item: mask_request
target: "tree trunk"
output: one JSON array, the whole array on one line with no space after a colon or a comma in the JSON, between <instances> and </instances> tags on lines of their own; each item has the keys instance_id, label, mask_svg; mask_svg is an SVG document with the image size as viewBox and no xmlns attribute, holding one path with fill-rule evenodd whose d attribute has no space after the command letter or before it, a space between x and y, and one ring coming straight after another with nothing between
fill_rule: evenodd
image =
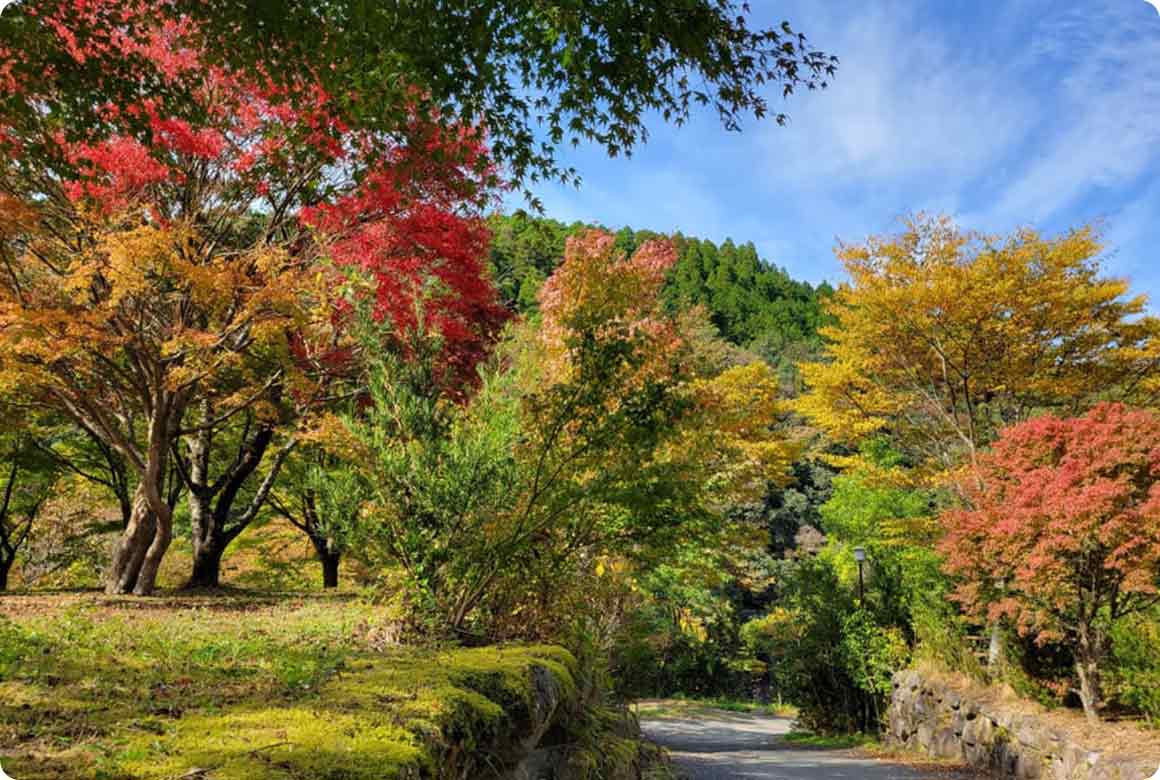
<instances>
[{"instance_id":1,"label":"tree trunk","mask_svg":"<svg viewBox=\"0 0 1160 780\"><path fill-rule=\"evenodd\" d=\"M185 588L215 588L220 586L222 560L227 547L257 516L293 444L293 438L278 451L266 476L258 487L254 495L240 511L235 510L235 503L244 485L258 469L274 437L274 426L264 425L250 437L243 434L244 443L241 455L221 478L215 481L210 474L214 432L207 426L212 418L212 407L205 401L202 408L203 430L188 442L190 471L185 477L189 491L193 556L193 568Z\"/></svg>"},{"instance_id":2,"label":"tree trunk","mask_svg":"<svg viewBox=\"0 0 1160 780\"><path fill-rule=\"evenodd\" d=\"M163 558L172 540L172 512L166 505L162 511L155 513L154 535L145 553L137 579L132 591L134 595L143 596L151 595L155 589L156 577Z\"/></svg>"},{"instance_id":3,"label":"tree trunk","mask_svg":"<svg viewBox=\"0 0 1160 780\"><path fill-rule=\"evenodd\" d=\"M270 499L274 510L284 517L296 528L304 532L311 543L322 569L324 589L337 588L339 579L339 568L342 554L341 547L333 536L325 530L317 511L316 496L313 490L307 489L298 494L301 504L301 517L297 516L287 505L276 499Z\"/></svg>"},{"instance_id":4,"label":"tree trunk","mask_svg":"<svg viewBox=\"0 0 1160 780\"><path fill-rule=\"evenodd\" d=\"M992 679L997 678L1002 671L1005 658L1004 636L1001 621L997 618L990 627L990 638L988 652L987 670Z\"/></svg>"},{"instance_id":5,"label":"tree trunk","mask_svg":"<svg viewBox=\"0 0 1160 780\"><path fill-rule=\"evenodd\" d=\"M1085 715L1089 721L1099 721L1099 709L1102 703L1100 677L1098 667L1092 663L1077 659L1076 664L1076 670L1080 685L1080 696Z\"/></svg>"},{"instance_id":6,"label":"tree trunk","mask_svg":"<svg viewBox=\"0 0 1160 780\"><path fill-rule=\"evenodd\" d=\"M203 487L195 482L189 496L193 561L191 575L184 588L189 589L220 587L221 578L221 565L226 546L221 529L212 507L212 498L201 494Z\"/></svg>"},{"instance_id":7,"label":"tree trunk","mask_svg":"<svg viewBox=\"0 0 1160 780\"><path fill-rule=\"evenodd\" d=\"M105 593L112 595L127 594L135 591L146 554L156 534L156 519L146 499L144 485L140 484L137 488L129 521L123 533L116 541L106 582Z\"/></svg>"},{"instance_id":8,"label":"tree trunk","mask_svg":"<svg viewBox=\"0 0 1160 780\"><path fill-rule=\"evenodd\" d=\"M339 574L340 554L327 552L321 559L323 574L323 587L326 589L336 588L339 583Z\"/></svg>"},{"instance_id":9,"label":"tree trunk","mask_svg":"<svg viewBox=\"0 0 1160 780\"><path fill-rule=\"evenodd\" d=\"M8 588L9 574L15 559L14 557L9 558L0 556L0 592L5 592Z\"/></svg>"},{"instance_id":10,"label":"tree trunk","mask_svg":"<svg viewBox=\"0 0 1160 780\"><path fill-rule=\"evenodd\" d=\"M185 587L189 589L210 588L216 588L220 586L221 576L221 567L226 545L218 543L216 539L200 544L195 553L191 575Z\"/></svg>"},{"instance_id":11,"label":"tree trunk","mask_svg":"<svg viewBox=\"0 0 1160 780\"><path fill-rule=\"evenodd\" d=\"M328 538L309 529L313 529L315 525L311 524L307 527L307 534L315 551L322 568L324 589L334 588L338 586L339 569L341 554L335 547Z\"/></svg>"},{"instance_id":12,"label":"tree trunk","mask_svg":"<svg viewBox=\"0 0 1160 780\"><path fill-rule=\"evenodd\" d=\"M1102 685L1100 666L1106 654L1106 639L1090 626L1080 631L1075 653L1075 666L1080 688L1079 694L1086 718L1093 722L1098 721L1103 704Z\"/></svg>"},{"instance_id":13,"label":"tree trunk","mask_svg":"<svg viewBox=\"0 0 1160 780\"><path fill-rule=\"evenodd\" d=\"M138 453L122 442L121 454L132 458L140 476L134 497L132 514L128 525L115 545L105 591L111 594L151 595L155 587L158 570L172 539L173 508L167 502L165 486L170 451L176 439L186 400L184 396L171 394L162 387L163 378L159 376L153 388L154 394L147 435L148 447L144 453Z\"/></svg>"}]
</instances>

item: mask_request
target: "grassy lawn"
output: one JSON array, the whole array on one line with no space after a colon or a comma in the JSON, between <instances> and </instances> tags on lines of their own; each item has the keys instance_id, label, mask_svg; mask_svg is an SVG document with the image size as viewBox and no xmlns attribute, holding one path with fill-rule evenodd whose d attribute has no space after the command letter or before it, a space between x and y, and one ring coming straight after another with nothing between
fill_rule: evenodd
<instances>
[{"instance_id":1,"label":"grassy lawn","mask_svg":"<svg viewBox=\"0 0 1160 780\"><path fill-rule=\"evenodd\" d=\"M874 749L880 745L874 736L864 734L822 735L807 731L792 731L784 737L786 742L795 746L835 750L861 748Z\"/></svg>"},{"instance_id":2,"label":"grassy lawn","mask_svg":"<svg viewBox=\"0 0 1160 780\"><path fill-rule=\"evenodd\" d=\"M721 697L699 698L688 698L681 697L651 700L643 700L636 703L635 708L641 717L658 718L684 718L710 714L714 711L723 711L761 714L792 718L797 715L797 709L790 705L761 704L756 702Z\"/></svg>"},{"instance_id":3,"label":"grassy lawn","mask_svg":"<svg viewBox=\"0 0 1160 780\"><path fill-rule=\"evenodd\" d=\"M460 734L468 743L486 746L509 725L507 712L527 703L530 666L542 664L570 685L571 659L553 648L379 649L375 610L355 599L339 597L189 597L150 599L108 599L98 595L18 596L0 598L0 763L18 780L197 778L201 780L285 780L304 778L384 779L429 762L432 747L447 733Z\"/></svg>"}]
</instances>

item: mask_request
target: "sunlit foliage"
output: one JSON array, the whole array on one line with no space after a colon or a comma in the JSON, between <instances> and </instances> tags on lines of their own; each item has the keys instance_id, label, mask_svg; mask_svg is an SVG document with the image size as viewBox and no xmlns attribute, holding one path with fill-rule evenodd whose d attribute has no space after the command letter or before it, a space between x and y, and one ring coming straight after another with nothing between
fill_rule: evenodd
<instances>
[{"instance_id":1,"label":"sunlit foliage","mask_svg":"<svg viewBox=\"0 0 1160 780\"><path fill-rule=\"evenodd\" d=\"M467 128L454 132L411 117L424 143L409 147L386 135L353 130L334 99L308 75L279 86L261 67L235 71L213 64L209 53L216 44L195 22L167 7L102 2L40 8L21 23L36 26L36 45L16 52L0 83L0 144L5 156L0 192L4 205L0 231L5 273L0 276L0 388L18 388L36 403L59 410L121 456L136 475L134 508L110 570L109 591L148 593L172 534L172 501L164 485L175 468L195 499L197 537L212 558L253 518L292 441L293 422L336 389L330 384L351 357L337 304L344 268L354 265L370 275L376 317L391 319L403 333L420 298L442 337L441 360L449 377L469 376L496 335L503 314L483 273L484 228L472 215L481 195L477 161L483 153L478 134ZM134 85L99 107L99 120L68 102L72 83L61 75L90 72L93 94ZM288 437L251 503L234 511L233 498L261 461L279 425ZM244 460L212 470L223 428L245 418ZM176 455L178 438L193 433L188 465Z\"/></svg>"},{"instance_id":2,"label":"sunlit foliage","mask_svg":"<svg viewBox=\"0 0 1160 780\"><path fill-rule=\"evenodd\" d=\"M947 536L943 544L949 570L964 578L958 595L976 613L1011 616L1022 631L1037 633L1041 639L1062 638L1073 648L1085 711L1094 718L1103 703L1100 672L1110 653L1109 625L1157 603L1157 571L1160 566L1160 417L1154 412L1130 409L1117 404L1101 404L1081 418L1039 417L1007 429L982 461L982 487L969 488L970 506L944 515Z\"/></svg>"},{"instance_id":3,"label":"sunlit foliage","mask_svg":"<svg viewBox=\"0 0 1160 780\"><path fill-rule=\"evenodd\" d=\"M825 359L801 367L810 391L797 406L810 420L841 442L855 440L877 431L889 431L936 470L974 462L1002 427L1046 409L1079 410L1108 395L1155 401L1152 382L1160 359L1160 320L1145 316L1145 297L1128 297L1128 282L1102 275L1099 239L1090 227L1051 239L1027 229L1002 238L963 232L946 218L919 217L909 221L902 233L841 247L838 254L852 280L839 289L829 309L836 322L821 331L827 342Z\"/></svg>"}]
</instances>

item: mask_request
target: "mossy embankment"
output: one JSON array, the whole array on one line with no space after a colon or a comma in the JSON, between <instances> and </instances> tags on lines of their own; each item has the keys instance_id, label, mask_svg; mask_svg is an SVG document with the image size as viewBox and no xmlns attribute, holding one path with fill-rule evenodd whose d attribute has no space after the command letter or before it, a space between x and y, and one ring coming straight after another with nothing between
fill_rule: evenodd
<instances>
[{"instance_id":1,"label":"mossy embankment","mask_svg":"<svg viewBox=\"0 0 1160 780\"><path fill-rule=\"evenodd\" d=\"M19 780L198 778L202 780L253 780L435 778L502 776L549 732L569 729L564 719L583 716L575 659L557 647L376 648L376 610L357 601L331 597L265 599L207 597L151 600L16 596L0 602L0 764Z\"/></svg>"}]
</instances>

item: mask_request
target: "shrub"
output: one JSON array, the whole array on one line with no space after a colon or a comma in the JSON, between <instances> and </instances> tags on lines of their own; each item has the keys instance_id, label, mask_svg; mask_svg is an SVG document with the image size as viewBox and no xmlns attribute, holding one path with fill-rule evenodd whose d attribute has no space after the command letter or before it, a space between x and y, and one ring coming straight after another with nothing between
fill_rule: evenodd
<instances>
[{"instance_id":1,"label":"shrub","mask_svg":"<svg viewBox=\"0 0 1160 780\"><path fill-rule=\"evenodd\" d=\"M1160 611L1154 610L1127 618L1111 630L1114 650L1110 671L1111 680L1110 691L1116 702L1140 712L1155 724L1160 724Z\"/></svg>"}]
</instances>

